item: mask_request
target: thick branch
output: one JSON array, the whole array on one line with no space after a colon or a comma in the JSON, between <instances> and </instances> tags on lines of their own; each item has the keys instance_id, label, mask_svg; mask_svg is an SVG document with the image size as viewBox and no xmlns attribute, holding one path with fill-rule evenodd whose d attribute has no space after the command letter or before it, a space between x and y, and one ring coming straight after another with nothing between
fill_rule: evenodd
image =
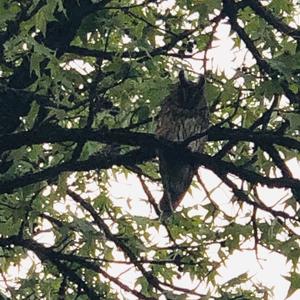
<instances>
[{"instance_id":1,"label":"thick branch","mask_svg":"<svg viewBox=\"0 0 300 300\"><path fill-rule=\"evenodd\" d=\"M299 40L300 38L300 31L296 29L289 26L276 16L269 10L264 7L259 1L255 0L243 0L242 2L248 6L258 15L264 19L276 29L279 31L292 37Z\"/></svg>"},{"instance_id":2,"label":"thick branch","mask_svg":"<svg viewBox=\"0 0 300 300\"><path fill-rule=\"evenodd\" d=\"M73 53L82 56L88 56L100 58L102 59L113 60L113 58L120 55L123 58L130 58L134 59L141 58L148 58L153 57L158 55L179 56L167 52L172 49L178 42L186 38L196 30L184 30L183 32L177 35L172 37L171 41L163 46L154 49L150 51L124 51L121 55L117 52L111 51L104 51L84 48L76 46L69 46L66 50L66 52Z\"/></svg>"},{"instance_id":3,"label":"thick branch","mask_svg":"<svg viewBox=\"0 0 300 300\"><path fill-rule=\"evenodd\" d=\"M261 55L257 49L254 43L249 37L243 28L238 24L237 17L238 11L238 7L233 0L223 0L223 10L229 18L229 21L233 30L237 33L240 38L245 44L247 48L251 53L255 59L260 69L263 73L267 73L272 79L277 80L282 74L278 71L270 66L265 59L263 59ZM289 85L287 81L282 79L280 83L286 95L292 103L298 104L299 102L298 96L289 89Z\"/></svg>"},{"instance_id":4,"label":"thick branch","mask_svg":"<svg viewBox=\"0 0 300 300\"><path fill-rule=\"evenodd\" d=\"M273 72L272 68L270 66L261 56L259 52L256 48L254 44L245 31L238 23L237 21L237 17L238 11L234 1L230 0L223 0L223 9L226 14L228 17L233 30L237 33L240 38L245 44L248 49L256 60L261 70L261 71L265 72L269 74Z\"/></svg>"},{"instance_id":5,"label":"thick branch","mask_svg":"<svg viewBox=\"0 0 300 300\"><path fill-rule=\"evenodd\" d=\"M17 149L23 146L28 146L36 144L49 143L55 143L71 141L73 142L96 141L101 143L110 144L114 143L127 145L157 148L163 145L167 145L168 142L157 138L152 134L133 132L127 130L117 129L108 130L104 129L97 130L77 129L65 129L58 127L48 127L50 126L36 130L4 135L0 136L0 153L9 150ZM276 144L291 149L300 150L300 142L295 139L279 135L269 131L252 131L248 129L235 129L212 127L207 133L210 141L225 140L231 140L250 141L256 143ZM188 142L190 142L199 138L203 137L203 134L197 134L190 138ZM183 143L186 144L187 140Z\"/></svg>"},{"instance_id":6,"label":"thick branch","mask_svg":"<svg viewBox=\"0 0 300 300\"><path fill-rule=\"evenodd\" d=\"M91 157L84 161L80 161L74 162L72 161L60 164L35 173L29 173L11 180L0 181L0 194L5 193L9 193L18 188L43 181L55 178L63 172L87 171L99 169L106 169L110 168L114 165L132 165L141 163L150 159L154 154L147 151L134 150L123 155L117 155L113 157L107 157L106 155L102 155Z\"/></svg>"},{"instance_id":7,"label":"thick branch","mask_svg":"<svg viewBox=\"0 0 300 300\"><path fill-rule=\"evenodd\" d=\"M34 132L35 131L6 135L0 148L1 150L10 144L17 143L13 147L18 148L23 144L27 145L44 142L83 141L90 140L111 143L117 143L137 146L141 146L141 149L132 151L126 154L109 157L102 155L92 157L84 161L72 162L67 162L44 170L33 174L29 174L10 180L0 182L0 193L10 192L14 189L48 179L54 178L62 172L73 171L86 171L98 169L105 169L109 168L113 165L134 165L149 160L155 156L154 150L158 148L167 148L170 150L178 152L179 157L185 157L193 163L197 165L202 165L216 173L226 174L230 173L235 175L242 179L254 184L261 184L270 187L300 189L300 181L296 179L283 177L279 178L270 178L249 170L236 166L232 162L227 162L205 154L197 154L189 151L178 144L157 138L153 134L134 133L122 130L99 131L76 129L55 129L49 132L45 131ZM236 130L215 128L211 130L211 136L216 140L227 139L231 138L256 142L259 146L261 143L270 144L276 144L288 147L290 149L300 149L300 142L293 139L263 132L255 132L245 129L240 129Z\"/></svg>"},{"instance_id":8,"label":"thick branch","mask_svg":"<svg viewBox=\"0 0 300 300\"><path fill-rule=\"evenodd\" d=\"M274 144L279 145L285 147L290 150L294 149L300 151L300 142L295 139L276 134L271 131L254 131L247 129L241 128L237 129L223 128L219 128L215 127L210 129L208 136L210 141L223 140L229 140L248 141L253 143L258 144L262 143L271 145Z\"/></svg>"}]
</instances>

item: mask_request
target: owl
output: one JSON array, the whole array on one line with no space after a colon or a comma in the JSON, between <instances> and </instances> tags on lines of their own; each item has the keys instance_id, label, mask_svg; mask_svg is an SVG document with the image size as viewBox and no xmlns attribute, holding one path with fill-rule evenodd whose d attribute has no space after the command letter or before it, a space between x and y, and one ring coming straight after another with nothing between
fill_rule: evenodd
<instances>
[{"instance_id":1,"label":"owl","mask_svg":"<svg viewBox=\"0 0 300 300\"><path fill-rule=\"evenodd\" d=\"M157 118L156 135L171 141L181 142L194 135L202 132L208 129L209 123L209 116L207 103L204 95L205 79L201 74L197 83L190 81L185 78L184 71L179 71L179 81L170 94L162 103L160 111ZM159 167L164 192L159 204L162 219L168 218L179 205L188 189L191 183L197 167L171 151L172 150L158 149ZM187 146L191 151L201 153L203 150L206 138L204 137L193 141Z\"/></svg>"}]
</instances>

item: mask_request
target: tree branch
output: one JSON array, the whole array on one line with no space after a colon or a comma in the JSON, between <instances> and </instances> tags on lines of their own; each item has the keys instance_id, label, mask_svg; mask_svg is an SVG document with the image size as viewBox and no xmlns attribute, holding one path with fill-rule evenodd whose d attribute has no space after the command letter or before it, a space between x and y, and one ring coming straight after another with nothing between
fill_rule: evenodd
<instances>
[{"instance_id":1,"label":"tree branch","mask_svg":"<svg viewBox=\"0 0 300 300\"><path fill-rule=\"evenodd\" d=\"M70 141L74 142L93 141L108 144L114 143L135 146L160 148L159 147L175 144L156 137L154 134L142 133L119 129L101 129L97 130L91 129L66 129L54 126L42 127L37 130L8 134L0 136L0 153L9 150L17 149L23 146L28 146L36 144L65 142ZM231 140L250 141L248 142L259 143L276 144L290 149L294 149L300 151L300 142L295 139L276 134L271 131L254 131L242 128L236 129L212 127L207 132L209 141ZM202 137L205 133L201 133L193 136L182 143L184 145Z\"/></svg>"},{"instance_id":2,"label":"tree branch","mask_svg":"<svg viewBox=\"0 0 300 300\"><path fill-rule=\"evenodd\" d=\"M122 130L99 131L76 129L55 129L52 131L34 131L2 136L3 145L0 139L0 149L2 150L10 146L14 148L18 148L23 144L28 145L45 142L81 141L90 140L109 143L118 143L137 146L141 146L141 149L131 151L123 155L117 155L109 158L105 155L94 156L84 161L68 162L55 166L33 174L29 174L10 180L4 181L0 181L0 193L11 192L13 189L55 177L62 172L73 171L87 171L101 168L105 169L109 168L113 165L128 165L141 163L154 157L156 148L168 148L169 150L176 151L188 160L197 165L202 165L216 173L226 174L231 173L253 184L262 184L271 187L300 189L300 180L285 177L277 178L270 178L249 170L236 166L232 162L227 162L205 154L193 153L176 143L157 138L153 134L135 133L129 132ZM280 136L267 132L253 132L247 129L229 129L211 128L211 140L237 139L251 141L258 144L276 144L288 147L290 149L300 149L300 142L290 138Z\"/></svg>"},{"instance_id":3,"label":"tree branch","mask_svg":"<svg viewBox=\"0 0 300 300\"><path fill-rule=\"evenodd\" d=\"M264 19L276 29L281 32L290 36L298 40L300 39L300 31L287 25L287 24L281 21L281 19L276 16L269 10L264 7L259 1L255 0L243 0L242 2L246 5L250 7L254 12L262 18Z\"/></svg>"},{"instance_id":4,"label":"tree branch","mask_svg":"<svg viewBox=\"0 0 300 300\"><path fill-rule=\"evenodd\" d=\"M34 252L43 262L48 261L57 267L58 271L75 283L77 284L79 288L83 290L89 298L94 300L105 299L93 290L95 289L90 287L82 280L78 274L64 263L59 260L65 259L65 256L58 252L54 252L51 248L47 248L33 240L27 239L23 239L18 236L12 236L8 238L0 238L0 246L3 247L19 246L25 248Z\"/></svg>"},{"instance_id":5,"label":"tree branch","mask_svg":"<svg viewBox=\"0 0 300 300\"><path fill-rule=\"evenodd\" d=\"M238 24L237 19L238 7L233 0L223 0L223 11L225 12L229 19L232 29L237 33L240 38L245 44L247 48L251 53L255 59L262 73L266 73L273 79L277 81L279 77L283 77L281 73L269 65L266 60L264 60L252 41L247 34L243 28ZM284 79L280 79L280 84L284 91L286 95L292 103L297 104L299 103L299 97L290 90L288 82Z\"/></svg>"},{"instance_id":6,"label":"tree branch","mask_svg":"<svg viewBox=\"0 0 300 300\"><path fill-rule=\"evenodd\" d=\"M148 297L137 291L131 289L116 278L110 275L101 268L100 265L95 262L92 262L85 258L72 254L65 254L58 251L54 251L52 248L47 248L33 240L29 239L21 239L16 236L14 236L7 238L0 238L0 247L7 247L12 245L19 246L32 251L43 261L47 260L54 264L62 274L63 274L72 281L78 284L79 287L83 288L89 297L96 300L101 299L106 299L101 296L95 293L93 289L87 286L85 282L79 277L75 271L70 269L65 263L61 263L61 261L66 261L79 264L81 268L85 268L101 274L106 278L113 282L119 286L126 291L131 293L139 299L150 300L156 300L152 297Z\"/></svg>"},{"instance_id":7,"label":"tree branch","mask_svg":"<svg viewBox=\"0 0 300 300\"><path fill-rule=\"evenodd\" d=\"M15 189L46 180L52 179L57 177L60 173L65 172L84 171L88 171L98 169L106 169L110 168L114 165L125 165L136 164L141 163L148 160L154 156L154 154L148 152L138 150L134 150L122 155L117 155L113 157L107 157L107 155L94 156L84 161L71 161L54 166L35 173L29 173L19 177L10 180L0 181L0 194L5 193L10 193Z\"/></svg>"},{"instance_id":8,"label":"tree branch","mask_svg":"<svg viewBox=\"0 0 300 300\"><path fill-rule=\"evenodd\" d=\"M129 246L128 246L116 235L111 233L109 228L99 215L97 211L93 208L91 204L86 201L76 193L68 188L68 194L74 201L78 203L86 210L90 213L93 218L99 229L103 231L107 239L113 242L117 247L121 249L124 253L136 267L143 275L146 279L150 285L161 291L163 291L159 284L158 280L150 271L146 271L142 264L137 260L137 258L131 250Z\"/></svg>"}]
</instances>

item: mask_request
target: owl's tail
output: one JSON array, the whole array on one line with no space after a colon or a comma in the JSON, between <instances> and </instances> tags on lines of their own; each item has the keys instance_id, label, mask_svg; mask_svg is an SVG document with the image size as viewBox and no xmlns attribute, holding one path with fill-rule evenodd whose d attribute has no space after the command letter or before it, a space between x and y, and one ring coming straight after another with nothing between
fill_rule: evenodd
<instances>
[{"instance_id":1,"label":"owl's tail","mask_svg":"<svg viewBox=\"0 0 300 300\"><path fill-rule=\"evenodd\" d=\"M178 157L174 157L172 154L164 152L159 153L160 167L160 173L162 178L162 182L164 190L163 196L159 203L159 207L162 213L162 216L164 219L169 217L178 206L182 200L188 189L191 184L194 175L196 170L195 166L193 166L188 162L183 160Z\"/></svg>"}]
</instances>

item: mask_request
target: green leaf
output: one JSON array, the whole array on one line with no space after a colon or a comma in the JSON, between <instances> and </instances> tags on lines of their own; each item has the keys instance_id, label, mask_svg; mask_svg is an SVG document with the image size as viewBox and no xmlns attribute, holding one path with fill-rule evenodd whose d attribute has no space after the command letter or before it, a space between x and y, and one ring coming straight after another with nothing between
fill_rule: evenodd
<instances>
[{"instance_id":1,"label":"green leaf","mask_svg":"<svg viewBox=\"0 0 300 300\"><path fill-rule=\"evenodd\" d=\"M300 115L296 113L288 113L287 115L286 113L286 118L289 120L290 124L291 131L292 130L299 130L300 128Z\"/></svg>"},{"instance_id":2,"label":"green leaf","mask_svg":"<svg viewBox=\"0 0 300 300\"><path fill-rule=\"evenodd\" d=\"M288 291L287 296L288 297L292 296L299 288L300 290L300 276L299 274L295 272L292 272L291 271L290 276L283 276L284 278L290 282L290 286Z\"/></svg>"},{"instance_id":3,"label":"green leaf","mask_svg":"<svg viewBox=\"0 0 300 300\"><path fill-rule=\"evenodd\" d=\"M41 77L40 67L40 63L42 62L44 58L40 54L36 53L34 53L31 55L30 62L30 71L31 75L33 73L39 77Z\"/></svg>"}]
</instances>

